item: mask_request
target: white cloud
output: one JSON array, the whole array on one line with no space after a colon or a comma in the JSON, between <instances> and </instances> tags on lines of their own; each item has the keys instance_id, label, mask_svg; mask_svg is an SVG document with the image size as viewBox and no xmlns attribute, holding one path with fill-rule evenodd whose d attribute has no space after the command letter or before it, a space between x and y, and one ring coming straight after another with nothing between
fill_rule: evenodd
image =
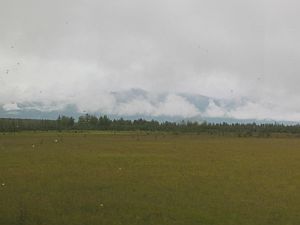
<instances>
[{"instance_id":1,"label":"white cloud","mask_svg":"<svg viewBox=\"0 0 300 225\"><path fill-rule=\"evenodd\" d=\"M204 113L204 116L209 117L226 117L228 113L226 109L224 107L216 105L217 104L213 101L215 100L210 99L209 102L209 104Z\"/></svg>"},{"instance_id":2,"label":"white cloud","mask_svg":"<svg viewBox=\"0 0 300 225\"><path fill-rule=\"evenodd\" d=\"M122 103L116 108L115 113L121 115L126 115L128 116L133 115L152 115L155 109L155 106L150 102L146 99L134 99L128 102Z\"/></svg>"},{"instance_id":3,"label":"white cloud","mask_svg":"<svg viewBox=\"0 0 300 225\"><path fill-rule=\"evenodd\" d=\"M160 100L157 98L144 98L134 99L128 102L123 103L116 105L115 109L115 113L121 115L135 115L158 116L169 116L173 117L176 116L188 118L201 115L198 109L184 98L177 95L171 94L167 96L166 95L165 99Z\"/></svg>"},{"instance_id":4,"label":"white cloud","mask_svg":"<svg viewBox=\"0 0 300 225\"><path fill-rule=\"evenodd\" d=\"M16 103L7 103L9 104L5 104L1 107L6 111L10 111L19 110L20 109Z\"/></svg>"},{"instance_id":5,"label":"white cloud","mask_svg":"<svg viewBox=\"0 0 300 225\"><path fill-rule=\"evenodd\" d=\"M168 95L165 101L159 103L157 107L154 108L156 109L153 114L153 115L160 116L160 115L173 116L192 117L197 116L200 114L198 109L192 104L182 97L177 95L171 94L172 95Z\"/></svg>"},{"instance_id":6,"label":"white cloud","mask_svg":"<svg viewBox=\"0 0 300 225\"><path fill-rule=\"evenodd\" d=\"M239 119L257 119L259 120L270 119L282 121L300 121L300 111L290 111L280 107L281 106L257 102L247 102L247 103L229 111L228 113L231 117Z\"/></svg>"}]
</instances>

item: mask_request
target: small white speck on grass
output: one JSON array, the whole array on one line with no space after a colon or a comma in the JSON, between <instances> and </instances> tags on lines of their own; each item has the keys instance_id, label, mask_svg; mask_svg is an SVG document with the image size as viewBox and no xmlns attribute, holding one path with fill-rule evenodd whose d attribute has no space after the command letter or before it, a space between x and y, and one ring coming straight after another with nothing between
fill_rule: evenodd
<instances>
[{"instance_id":1,"label":"small white speck on grass","mask_svg":"<svg viewBox=\"0 0 300 225\"><path fill-rule=\"evenodd\" d=\"M35 148L35 146L36 145L32 144L32 148Z\"/></svg>"},{"instance_id":2,"label":"small white speck on grass","mask_svg":"<svg viewBox=\"0 0 300 225\"><path fill-rule=\"evenodd\" d=\"M5 185L5 183L2 183L1 186L4 187Z\"/></svg>"},{"instance_id":3,"label":"small white speck on grass","mask_svg":"<svg viewBox=\"0 0 300 225\"><path fill-rule=\"evenodd\" d=\"M54 139L54 142L57 143L58 143L58 139Z\"/></svg>"},{"instance_id":4,"label":"small white speck on grass","mask_svg":"<svg viewBox=\"0 0 300 225\"><path fill-rule=\"evenodd\" d=\"M122 170L122 168L119 168L117 169Z\"/></svg>"},{"instance_id":5,"label":"small white speck on grass","mask_svg":"<svg viewBox=\"0 0 300 225\"><path fill-rule=\"evenodd\" d=\"M103 207L105 205L101 203L100 202L100 207Z\"/></svg>"}]
</instances>

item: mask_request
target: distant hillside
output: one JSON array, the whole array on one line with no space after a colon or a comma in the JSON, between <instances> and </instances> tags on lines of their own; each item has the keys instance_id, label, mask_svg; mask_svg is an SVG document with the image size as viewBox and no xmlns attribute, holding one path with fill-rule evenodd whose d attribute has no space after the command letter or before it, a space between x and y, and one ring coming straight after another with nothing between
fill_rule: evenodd
<instances>
[{"instance_id":1,"label":"distant hillside","mask_svg":"<svg viewBox=\"0 0 300 225\"><path fill-rule=\"evenodd\" d=\"M233 116L235 111L251 103L251 101L246 99L233 100L217 99L201 95L181 94L172 95L167 93L163 94L159 94L154 96L144 90L138 89L129 89L131 90L120 92L111 92L110 95L114 103L110 108L100 108L96 110L86 109L81 106L71 103L53 102L49 103L37 102L21 102L5 104L0 105L0 117L5 118L49 119L55 119L60 115L71 116L76 119L81 115L88 113L96 115L107 115L113 118L122 118L132 120L142 118L148 120L154 119L161 122L166 121L177 122L183 120L202 122L205 121L212 123L220 123L224 122L229 123L272 123L297 124L297 121L277 120L271 119L239 118ZM183 109L188 106L190 109ZM91 101L97 101L96 98Z\"/></svg>"}]
</instances>

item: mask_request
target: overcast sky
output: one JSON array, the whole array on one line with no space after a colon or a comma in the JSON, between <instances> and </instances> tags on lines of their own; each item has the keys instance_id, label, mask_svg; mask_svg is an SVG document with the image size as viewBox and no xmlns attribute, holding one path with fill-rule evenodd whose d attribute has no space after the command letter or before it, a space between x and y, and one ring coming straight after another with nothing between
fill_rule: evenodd
<instances>
[{"instance_id":1,"label":"overcast sky","mask_svg":"<svg viewBox=\"0 0 300 225\"><path fill-rule=\"evenodd\" d=\"M244 103L232 110L210 102L204 116L226 116L238 118L279 119L300 121L300 60L300 2L295 0L226 0L150 0L113 0L109 1L95 0L0 0L0 104L5 109L18 109L16 103L29 102L42 102L46 105L60 107L69 103L76 104L80 110L121 114L124 109L126 114L171 115L176 112L186 117L200 114L196 107L179 94L203 95L214 98ZM149 102L135 100L124 106L117 105L113 92L122 92L133 88L145 90L152 97L165 92L168 97L162 102L155 102L155 98L149 97Z\"/></svg>"}]
</instances>

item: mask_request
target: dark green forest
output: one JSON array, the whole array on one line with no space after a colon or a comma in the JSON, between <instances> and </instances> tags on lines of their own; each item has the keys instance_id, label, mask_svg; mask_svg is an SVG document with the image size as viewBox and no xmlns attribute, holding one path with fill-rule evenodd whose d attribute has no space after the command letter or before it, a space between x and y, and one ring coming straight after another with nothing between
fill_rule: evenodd
<instances>
[{"instance_id":1,"label":"dark green forest","mask_svg":"<svg viewBox=\"0 0 300 225\"><path fill-rule=\"evenodd\" d=\"M76 122L74 118L66 116L60 116L55 120L27 119L14 119L4 118L0 119L0 132L38 131L54 131L71 130L78 131L82 130L117 131L155 131L178 132L183 132L202 133L223 135L226 134L235 134L239 136L269 136L273 133L277 133L300 134L300 125L288 125L273 123L275 124L258 124L254 123L244 124L237 123L233 124L225 123L213 123L201 122L203 123L185 121L177 122L160 122L153 120L150 121L142 119L134 120L126 120L122 118L118 119L111 119L106 115L98 117L87 114L86 115L80 116Z\"/></svg>"}]
</instances>

